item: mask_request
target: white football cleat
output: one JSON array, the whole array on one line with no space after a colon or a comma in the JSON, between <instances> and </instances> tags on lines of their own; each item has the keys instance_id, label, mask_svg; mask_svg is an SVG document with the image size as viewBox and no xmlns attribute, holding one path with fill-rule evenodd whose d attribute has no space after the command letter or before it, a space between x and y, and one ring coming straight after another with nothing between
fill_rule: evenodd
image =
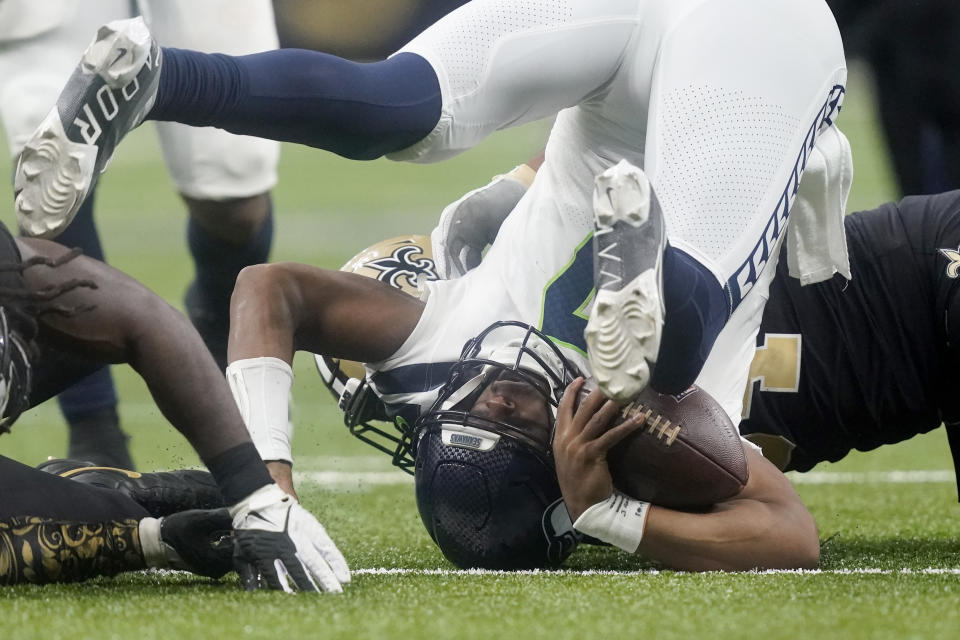
<instances>
[{"instance_id":1,"label":"white football cleat","mask_svg":"<svg viewBox=\"0 0 960 640\"><path fill-rule=\"evenodd\" d=\"M152 107L156 97L161 61L161 49L154 40L142 18L114 21L100 28L60 95L57 103L26 144L19 158L14 177L15 209L21 230L28 236L55 237L70 223L104 169L120 139L140 123Z\"/></svg>"},{"instance_id":2,"label":"white football cleat","mask_svg":"<svg viewBox=\"0 0 960 640\"><path fill-rule=\"evenodd\" d=\"M594 254L594 278L597 291L585 333L590 363L599 388L610 398L621 403L632 401L648 384L658 355L665 313L663 297L663 253L666 246L666 229L661 209L648 179L642 170L624 160L596 177L593 201L595 217Z\"/></svg>"}]
</instances>

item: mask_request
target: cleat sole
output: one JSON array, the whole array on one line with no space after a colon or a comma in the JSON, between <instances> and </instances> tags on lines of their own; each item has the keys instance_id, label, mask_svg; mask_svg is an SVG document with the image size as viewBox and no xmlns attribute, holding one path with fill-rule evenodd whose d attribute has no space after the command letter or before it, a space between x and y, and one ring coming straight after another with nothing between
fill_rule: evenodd
<instances>
[{"instance_id":1,"label":"cleat sole","mask_svg":"<svg viewBox=\"0 0 960 640\"><path fill-rule=\"evenodd\" d=\"M665 312L662 294L662 262L666 241L665 225L649 180L641 170L624 161L605 171L596 179L594 195L595 231L595 274L597 292L585 332L589 359L599 387L607 396L620 403L630 402L648 385L658 356Z\"/></svg>"},{"instance_id":2,"label":"cleat sole","mask_svg":"<svg viewBox=\"0 0 960 640\"><path fill-rule=\"evenodd\" d=\"M100 29L94 42L87 48L54 107L32 136L20 156L14 176L15 210L21 230L28 236L54 238L71 222L107 164L121 138L140 123L152 107L155 100L162 55L142 18L111 22Z\"/></svg>"}]
</instances>

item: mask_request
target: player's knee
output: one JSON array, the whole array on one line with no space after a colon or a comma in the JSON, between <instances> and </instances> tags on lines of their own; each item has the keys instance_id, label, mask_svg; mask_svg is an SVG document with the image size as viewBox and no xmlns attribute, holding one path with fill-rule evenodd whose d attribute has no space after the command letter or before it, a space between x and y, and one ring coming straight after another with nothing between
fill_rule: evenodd
<instances>
[{"instance_id":1,"label":"player's knee","mask_svg":"<svg viewBox=\"0 0 960 640\"><path fill-rule=\"evenodd\" d=\"M275 267L279 265L275 264L261 264L244 267L239 273L236 280L233 293L233 301L241 300L252 295L269 295L274 289L276 283L282 279L282 272Z\"/></svg>"},{"instance_id":2,"label":"player's knee","mask_svg":"<svg viewBox=\"0 0 960 640\"><path fill-rule=\"evenodd\" d=\"M248 266L242 269L238 274L231 299L231 306L236 307L252 300L273 305L287 304L295 297L297 283L295 274L290 263L267 263Z\"/></svg>"},{"instance_id":3,"label":"player's knee","mask_svg":"<svg viewBox=\"0 0 960 640\"><path fill-rule=\"evenodd\" d=\"M302 322L309 311L303 291L305 284L301 277L301 265L287 262L255 265L244 268L237 278L231 301L230 313L232 325L236 323L241 326L254 322L276 328L285 327L295 331Z\"/></svg>"},{"instance_id":4,"label":"player's knee","mask_svg":"<svg viewBox=\"0 0 960 640\"><path fill-rule=\"evenodd\" d=\"M244 244L258 232L270 214L271 206L269 193L264 193L249 197L221 200L199 199L182 195L192 219L209 234L238 245Z\"/></svg>"}]
</instances>

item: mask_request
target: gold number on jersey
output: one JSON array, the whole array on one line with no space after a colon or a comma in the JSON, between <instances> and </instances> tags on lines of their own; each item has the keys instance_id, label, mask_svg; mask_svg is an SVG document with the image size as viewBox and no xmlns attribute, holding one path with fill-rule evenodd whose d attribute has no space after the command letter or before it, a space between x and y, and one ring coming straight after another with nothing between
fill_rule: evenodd
<instances>
[{"instance_id":1,"label":"gold number on jersey","mask_svg":"<svg viewBox=\"0 0 960 640\"><path fill-rule=\"evenodd\" d=\"M742 418L749 418L755 383L759 381L759 390L777 392L797 392L800 378L801 334L788 334L766 333L764 337L764 343L756 348L755 355L751 363L749 377L744 395Z\"/></svg>"}]
</instances>

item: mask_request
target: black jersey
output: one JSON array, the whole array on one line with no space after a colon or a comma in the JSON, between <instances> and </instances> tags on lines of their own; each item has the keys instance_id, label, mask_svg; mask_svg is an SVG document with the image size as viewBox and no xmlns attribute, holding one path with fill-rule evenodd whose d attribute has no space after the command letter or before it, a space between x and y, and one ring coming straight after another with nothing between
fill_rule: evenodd
<instances>
[{"instance_id":1,"label":"black jersey","mask_svg":"<svg viewBox=\"0 0 960 640\"><path fill-rule=\"evenodd\" d=\"M934 196L907 197L899 203L847 216L846 229L853 278L850 282L838 276L830 281L804 287L787 275L786 260L781 258L760 328L757 354L751 367L751 380L745 399L741 432L760 444L782 468L804 471L823 461L837 461L852 449L869 450L881 445L898 442L960 418L960 352L960 300L957 295L960 272L960 190Z\"/></svg>"}]
</instances>

